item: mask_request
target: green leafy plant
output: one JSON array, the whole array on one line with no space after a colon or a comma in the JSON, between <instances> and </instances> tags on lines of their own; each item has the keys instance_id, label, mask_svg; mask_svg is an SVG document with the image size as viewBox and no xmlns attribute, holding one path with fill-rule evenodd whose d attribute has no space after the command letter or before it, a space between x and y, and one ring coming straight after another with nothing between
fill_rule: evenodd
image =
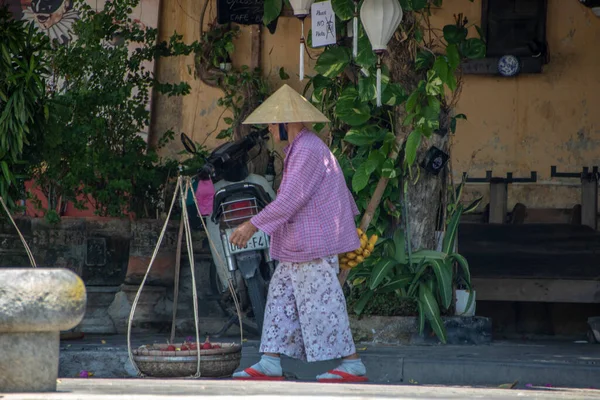
<instances>
[{"instance_id":1,"label":"green leafy plant","mask_svg":"<svg viewBox=\"0 0 600 400\"><path fill-rule=\"evenodd\" d=\"M23 152L27 152L26 147L42 135L48 113L45 91L46 87L45 77L48 73L48 67L45 55L49 48L49 40L32 25L13 19L6 6L0 6L0 13L0 194L7 202L10 207L15 207L15 199L21 196L20 186L25 176L27 165Z\"/></svg>"},{"instance_id":2,"label":"green leafy plant","mask_svg":"<svg viewBox=\"0 0 600 400\"><path fill-rule=\"evenodd\" d=\"M269 87L259 70L251 71L248 66L243 65L238 71L231 71L224 77L220 86L224 93L223 97L218 100L217 104L222 107L231 112L232 116L224 118L224 122L230 126L220 131L217 137L219 139L228 139L234 137L235 129L240 127L250 108L250 104L259 104L267 97L270 92Z\"/></svg>"},{"instance_id":3,"label":"green leafy plant","mask_svg":"<svg viewBox=\"0 0 600 400\"><path fill-rule=\"evenodd\" d=\"M121 216L131 212L140 218L157 216L162 203L163 187L169 178L176 175L177 163L160 159L155 149L149 149L141 134L149 127L150 117L148 106L152 89L169 96L187 95L191 87L185 82L167 84L156 80L147 63L163 57L189 55L198 48L198 42L187 46L176 33L166 42L157 42L158 30L144 27L130 17L131 10L138 5L139 0L124 0L116 2L107 2L102 10L96 11L81 0L77 5L82 18L74 24L74 39L68 45L56 47L52 54L53 74L59 86L51 95L51 115L47 137L39 144L36 156L38 162L32 173L46 197L75 201L78 205L91 204L100 216ZM165 132L161 137L159 148L173 138L173 132ZM129 50L131 43L137 44L134 51ZM53 208L60 201L49 201Z\"/></svg>"},{"instance_id":4,"label":"green leafy plant","mask_svg":"<svg viewBox=\"0 0 600 400\"><path fill-rule=\"evenodd\" d=\"M397 229L391 239L384 239L378 244L379 258L365 263L351 272L350 278L355 284L363 289L360 299L354 304L354 312L360 316L375 296L395 294L395 301L413 302L417 307L421 334L427 321L442 343L446 343L446 332L441 317L441 313L450 309L453 303L455 282L459 282L470 289L471 285L468 261L454 250L458 228L463 206L459 205L450 222L443 241L442 251L422 249L414 252L410 252L404 229ZM471 295L466 308L470 307L473 300Z\"/></svg>"}]
</instances>

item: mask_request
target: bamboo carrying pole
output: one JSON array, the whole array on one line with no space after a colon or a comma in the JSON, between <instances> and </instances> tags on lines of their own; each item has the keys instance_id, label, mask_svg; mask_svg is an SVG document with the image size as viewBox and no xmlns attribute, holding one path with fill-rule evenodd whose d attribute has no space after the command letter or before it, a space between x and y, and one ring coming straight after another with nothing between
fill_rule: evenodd
<instances>
[{"instance_id":1,"label":"bamboo carrying pole","mask_svg":"<svg viewBox=\"0 0 600 400\"><path fill-rule=\"evenodd\" d=\"M380 204L390 178L381 177L364 213L359 226L360 229L366 232L374 216L376 211ZM389 158L395 161L398 156L398 150L403 142L403 138L399 136L396 136L396 145L389 154ZM341 286L343 287L347 279L350 269L346 269L341 271L338 277Z\"/></svg>"}]
</instances>

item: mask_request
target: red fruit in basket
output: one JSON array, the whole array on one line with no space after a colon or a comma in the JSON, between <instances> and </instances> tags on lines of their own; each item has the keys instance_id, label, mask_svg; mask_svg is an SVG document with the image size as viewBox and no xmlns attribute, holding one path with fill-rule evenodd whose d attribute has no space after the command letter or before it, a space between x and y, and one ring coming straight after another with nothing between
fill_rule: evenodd
<instances>
[{"instance_id":1,"label":"red fruit in basket","mask_svg":"<svg viewBox=\"0 0 600 400\"><path fill-rule=\"evenodd\" d=\"M173 345L169 345L166 349L166 351L176 351L176 347Z\"/></svg>"},{"instance_id":2,"label":"red fruit in basket","mask_svg":"<svg viewBox=\"0 0 600 400\"><path fill-rule=\"evenodd\" d=\"M197 345L195 344L191 344L189 349L193 351L197 351Z\"/></svg>"},{"instance_id":3,"label":"red fruit in basket","mask_svg":"<svg viewBox=\"0 0 600 400\"><path fill-rule=\"evenodd\" d=\"M188 351L189 349L189 347L188 346L184 344L184 345L181 346L181 351Z\"/></svg>"},{"instance_id":4,"label":"red fruit in basket","mask_svg":"<svg viewBox=\"0 0 600 400\"><path fill-rule=\"evenodd\" d=\"M212 347L214 349L221 349L221 346L218 344L213 344Z\"/></svg>"},{"instance_id":5,"label":"red fruit in basket","mask_svg":"<svg viewBox=\"0 0 600 400\"><path fill-rule=\"evenodd\" d=\"M213 348L213 347L209 340L209 337L207 337L205 341L201 346L201 349L204 350L208 350Z\"/></svg>"}]
</instances>

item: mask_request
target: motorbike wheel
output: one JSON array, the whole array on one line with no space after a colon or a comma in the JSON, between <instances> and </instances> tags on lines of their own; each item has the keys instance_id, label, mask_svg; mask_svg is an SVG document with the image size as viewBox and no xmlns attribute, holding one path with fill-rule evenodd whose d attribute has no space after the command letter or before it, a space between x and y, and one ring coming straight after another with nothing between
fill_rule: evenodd
<instances>
[{"instance_id":1,"label":"motorbike wheel","mask_svg":"<svg viewBox=\"0 0 600 400\"><path fill-rule=\"evenodd\" d=\"M259 332L262 333L266 303L267 292L265 283L259 271L257 271L252 278L246 280L246 284L248 291L248 293L252 307L255 321Z\"/></svg>"}]
</instances>

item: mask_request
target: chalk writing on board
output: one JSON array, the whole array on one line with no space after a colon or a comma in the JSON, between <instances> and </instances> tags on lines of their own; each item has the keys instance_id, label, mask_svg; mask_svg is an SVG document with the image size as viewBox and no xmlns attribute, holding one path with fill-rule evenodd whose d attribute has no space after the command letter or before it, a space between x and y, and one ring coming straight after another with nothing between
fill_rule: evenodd
<instances>
[{"instance_id":1,"label":"chalk writing on board","mask_svg":"<svg viewBox=\"0 0 600 400\"><path fill-rule=\"evenodd\" d=\"M331 1L322 1L324 2L313 3L311 8L312 30L312 47L319 47L336 43L336 38L335 15L332 8Z\"/></svg>"},{"instance_id":2,"label":"chalk writing on board","mask_svg":"<svg viewBox=\"0 0 600 400\"><path fill-rule=\"evenodd\" d=\"M217 0L217 19L218 23L223 24L231 22L248 25L253 24L262 24L264 4L264 0Z\"/></svg>"}]
</instances>

